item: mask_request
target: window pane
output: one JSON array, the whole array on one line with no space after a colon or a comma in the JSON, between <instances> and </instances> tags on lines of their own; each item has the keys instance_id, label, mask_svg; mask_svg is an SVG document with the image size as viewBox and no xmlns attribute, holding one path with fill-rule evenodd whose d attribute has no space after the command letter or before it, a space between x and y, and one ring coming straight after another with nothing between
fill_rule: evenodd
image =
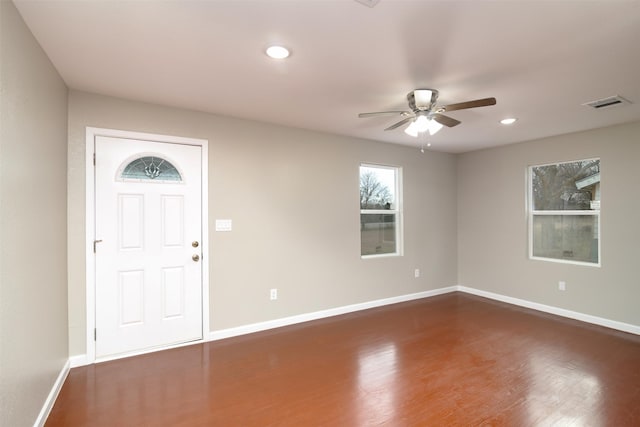
<instances>
[{"instance_id":1,"label":"window pane","mask_svg":"<svg viewBox=\"0 0 640 427\"><path fill-rule=\"evenodd\" d=\"M361 214L361 255L390 254L396 253L396 214Z\"/></svg>"},{"instance_id":2,"label":"window pane","mask_svg":"<svg viewBox=\"0 0 640 427\"><path fill-rule=\"evenodd\" d=\"M533 210L580 210L599 209L600 193L600 160L586 160L573 162L542 166L532 167L532 182Z\"/></svg>"},{"instance_id":3,"label":"window pane","mask_svg":"<svg viewBox=\"0 0 640 427\"><path fill-rule=\"evenodd\" d=\"M180 174L176 168L168 161L159 157L151 156L144 156L130 162L123 170L121 174L121 179L157 180L160 181L181 181L182 179Z\"/></svg>"},{"instance_id":4,"label":"window pane","mask_svg":"<svg viewBox=\"0 0 640 427\"><path fill-rule=\"evenodd\" d=\"M547 258L594 263L598 263L598 217L594 215L533 215L533 256Z\"/></svg>"},{"instance_id":5,"label":"window pane","mask_svg":"<svg viewBox=\"0 0 640 427\"><path fill-rule=\"evenodd\" d=\"M396 209L395 181L396 179L394 168L360 166L360 205L361 209Z\"/></svg>"}]
</instances>

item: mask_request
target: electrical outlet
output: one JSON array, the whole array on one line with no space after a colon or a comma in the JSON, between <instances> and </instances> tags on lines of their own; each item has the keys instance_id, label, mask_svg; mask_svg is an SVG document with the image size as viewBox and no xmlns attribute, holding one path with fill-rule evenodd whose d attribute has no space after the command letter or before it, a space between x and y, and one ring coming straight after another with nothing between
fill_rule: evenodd
<instances>
[{"instance_id":1,"label":"electrical outlet","mask_svg":"<svg viewBox=\"0 0 640 427\"><path fill-rule=\"evenodd\" d=\"M414 276L415 278L419 278L420 276L420 269L416 268L414 271Z\"/></svg>"},{"instance_id":2,"label":"electrical outlet","mask_svg":"<svg viewBox=\"0 0 640 427\"><path fill-rule=\"evenodd\" d=\"M558 284L558 289L561 291L565 291L566 289L566 282L564 281L559 281Z\"/></svg>"},{"instance_id":3,"label":"electrical outlet","mask_svg":"<svg viewBox=\"0 0 640 427\"><path fill-rule=\"evenodd\" d=\"M270 300L277 300L278 298L278 290L276 289L271 289L270 292Z\"/></svg>"}]
</instances>

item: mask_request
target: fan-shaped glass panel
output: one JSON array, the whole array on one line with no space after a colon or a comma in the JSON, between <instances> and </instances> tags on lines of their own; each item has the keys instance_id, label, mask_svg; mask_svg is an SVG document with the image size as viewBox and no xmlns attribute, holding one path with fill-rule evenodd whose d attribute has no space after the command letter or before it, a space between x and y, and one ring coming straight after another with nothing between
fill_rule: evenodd
<instances>
[{"instance_id":1,"label":"fan-shaped glass panel","mask_svg":"<svg viewBox=\"0 0 640 427\"><path fill-rule=\"evenodd\" d=\"M175 181L179 182L183 179L175 166L165 159L155 156L144 156L131 161L123 170L121 174L122 179L152 180L165 181Z\"/></svg>"}]
</instances>

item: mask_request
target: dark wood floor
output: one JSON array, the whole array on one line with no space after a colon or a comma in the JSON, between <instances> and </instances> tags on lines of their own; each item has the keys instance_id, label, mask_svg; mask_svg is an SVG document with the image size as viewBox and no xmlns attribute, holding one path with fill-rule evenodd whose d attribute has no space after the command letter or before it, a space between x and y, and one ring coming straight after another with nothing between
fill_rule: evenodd
<instances>
[{"instance_id":1,"label":"dark wood floor","mask_svg":"<svg viewBox=\"0 0 640 427\"><path fill-rule=\"evenodd\" d=\"M640 426L640 337L459 293L454 293L255 334L72 369L45 426L377 426Z\"/></svg>"}]
</instances>

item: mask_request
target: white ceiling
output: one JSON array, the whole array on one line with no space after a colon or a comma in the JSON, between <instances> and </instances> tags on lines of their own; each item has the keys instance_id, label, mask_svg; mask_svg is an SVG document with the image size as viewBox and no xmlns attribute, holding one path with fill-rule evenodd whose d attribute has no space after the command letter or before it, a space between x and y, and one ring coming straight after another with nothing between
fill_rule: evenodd
<instances>
[{"instance_id":1,"label":"white ceiling","mask_svg":"<svg viewBox=\"0 0 640 427\"><path fill-rule=\"evenodd\" d=\"M640 1L598 0L567 1L481 0L465 1L381 0L373 9L353 0L234 0L230 1L150 0L128 1L104 0L46 1L14 0L18 10L69 87L80 90L229 116L387 142L419 146L420 141L404 134L402 128L386 132L382 130L400 118L394 117L357 118L359 112L406 109L406 93L417 88L439 89L441 105L486 97L497 97L497 105L448 113L463 123L429 138L433 149L455 153L632 121L640 121ZM596 111L580 104L618 94L634 103ZM293 50L290 59L275 61L262 52L269 43L281 43ZM497 123L506 116L517 116L520 121L509 127Z\"/></svg>"}]
</instances>

